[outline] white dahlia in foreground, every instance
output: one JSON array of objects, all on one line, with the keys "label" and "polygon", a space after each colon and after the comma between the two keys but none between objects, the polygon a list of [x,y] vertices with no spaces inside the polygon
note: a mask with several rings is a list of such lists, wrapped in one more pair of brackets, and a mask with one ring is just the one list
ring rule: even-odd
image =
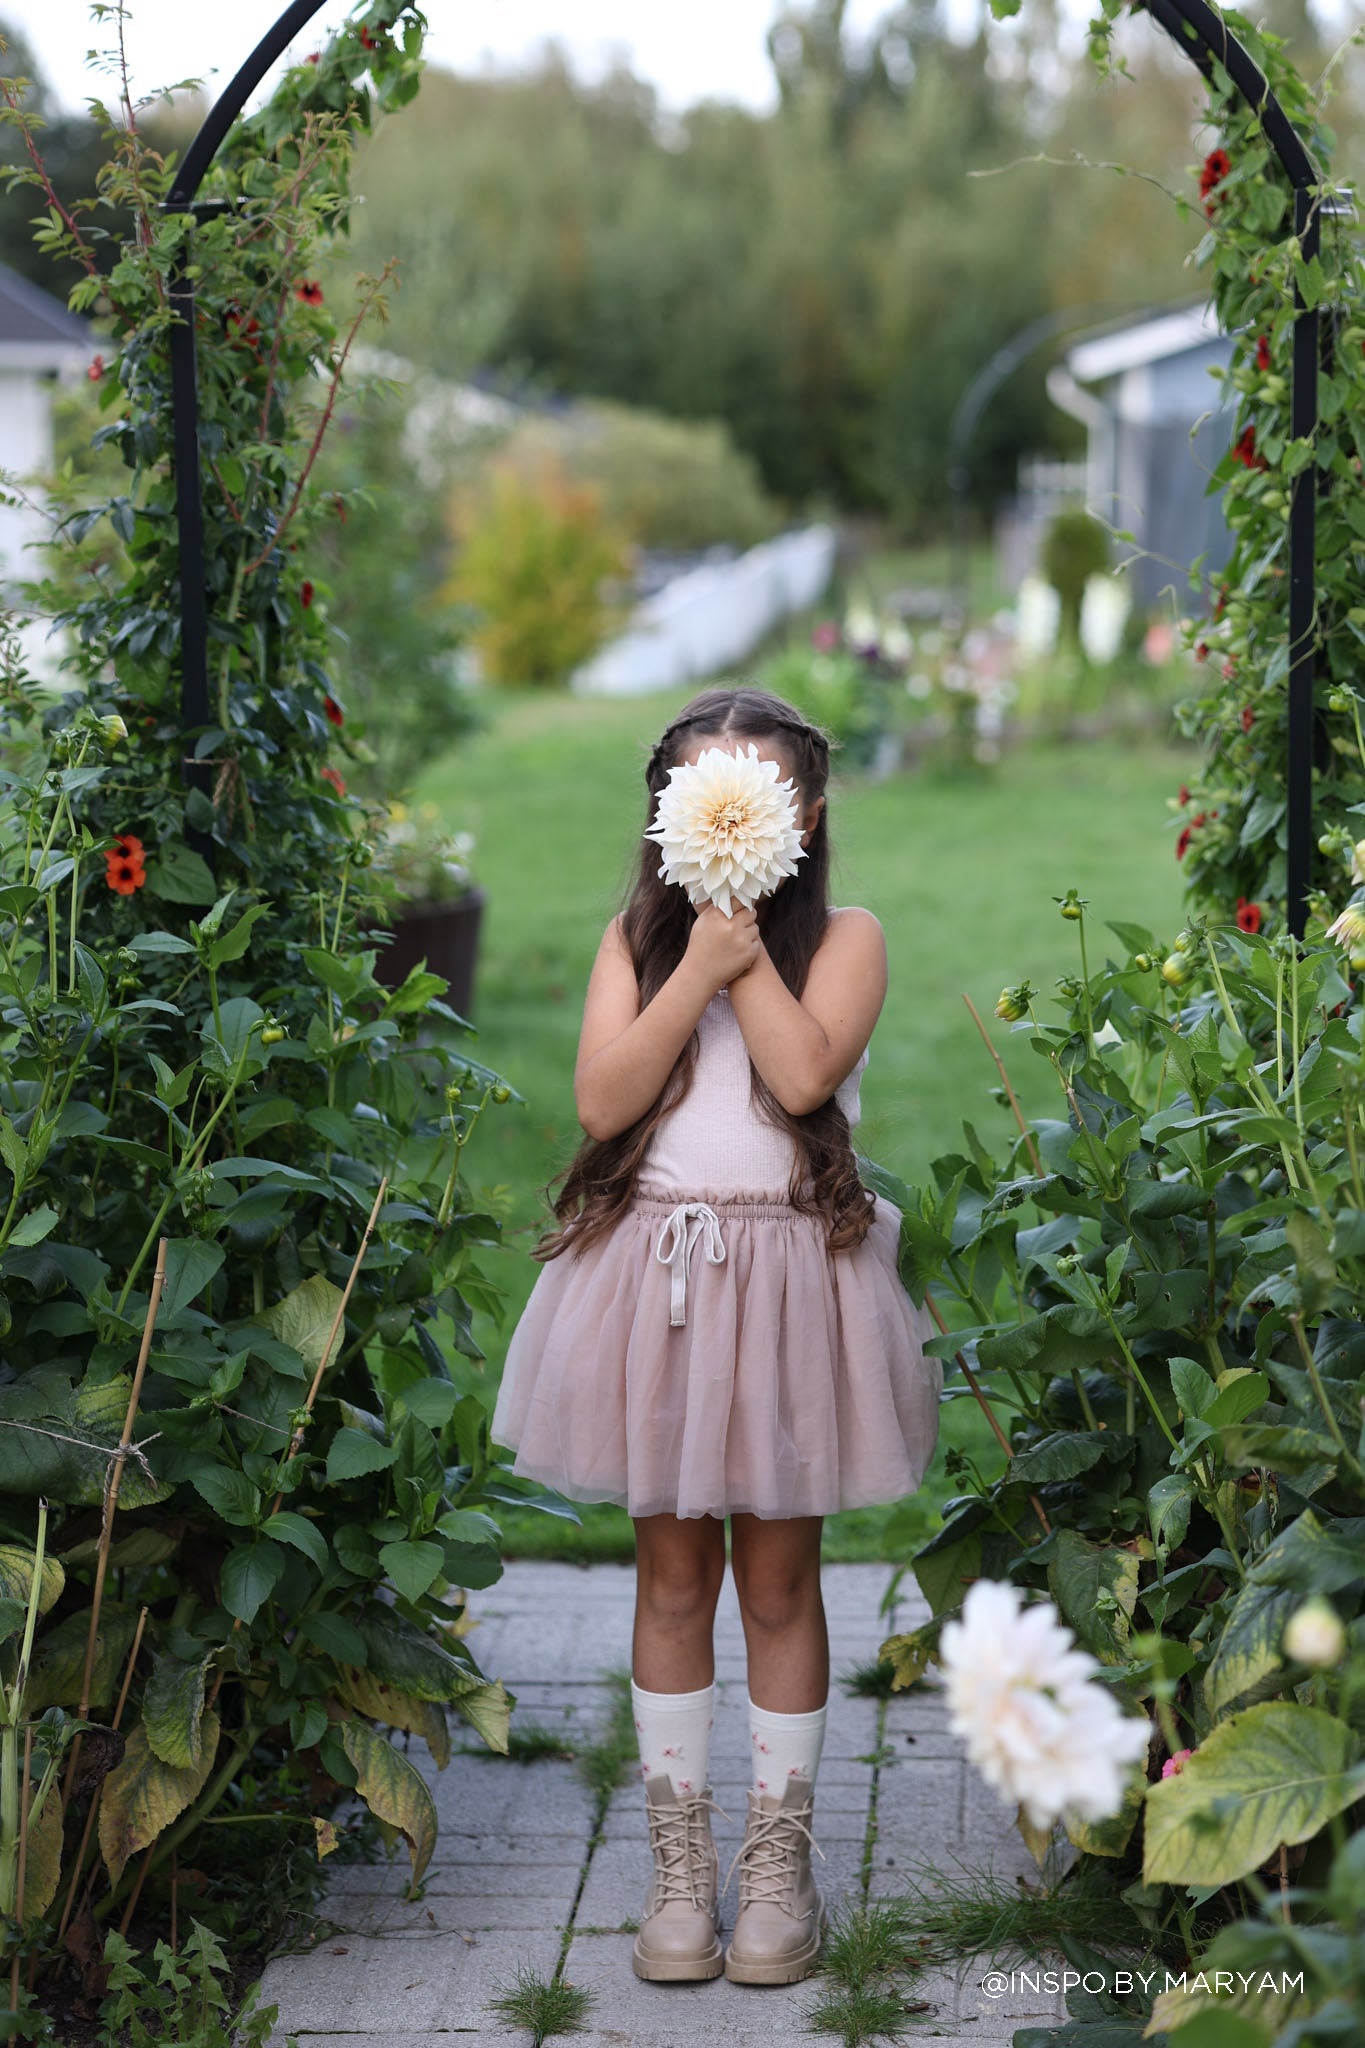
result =
[{"label": "white dahlia in foreground", "polygon": [[939,1652],[951,1729],[964,1739],[969,1759],[1000,1794],[1022,1806],[1032,1825],[1046,1828],[1068,1811],[1091,1823],[1114,1816],[1121,1806],[1129,1767],[1145,1756],[1150,1735],[1147,1720],[1125,1715],[1097,1678],[1097,1661],[1078,1647],[1050,1601],[1024,1606],[1017,1587],[978,1579],[966,1592],[961,1619],[944,1625]]},{"label": "white dahlia in foreground", "polygon": [[776,762],[760,758],[755,742],[736,754],[720,747],[706,748],[695,763],[671,768],[667,787],[660,793],[654,821],[643,836],[657,842],[663,856],[660,877],[685,888],[697,908],[709,900],[728,917],[736,904],[750,910],[793,872],[804,854],[797,825],[798,799],[793,780],[779,781]]}]

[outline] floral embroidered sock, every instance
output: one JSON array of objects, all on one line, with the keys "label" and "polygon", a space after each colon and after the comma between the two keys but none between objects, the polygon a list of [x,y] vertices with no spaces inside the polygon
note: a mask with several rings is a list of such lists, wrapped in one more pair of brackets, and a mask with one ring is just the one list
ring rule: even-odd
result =
[{"label": "floral embroidered sock", "polygon": [[641,1758],[641,1775],[645,1780],[666,1772],[677,1795],[699,1793],[707,1783],[711,1728],[714,1719],[715,1683],[686,1693],[659,1693],[642,1689],[631,1680],[631,1699]]},{"label": "floral embroidered sock", "polygon": [[748,1697],[754,1787],[760,1794],[781,1797],[788,1778],[800,1775],[814,1784],[822,1750],[828,1704],[805,1713],[780,1713],[759,1707]]}]

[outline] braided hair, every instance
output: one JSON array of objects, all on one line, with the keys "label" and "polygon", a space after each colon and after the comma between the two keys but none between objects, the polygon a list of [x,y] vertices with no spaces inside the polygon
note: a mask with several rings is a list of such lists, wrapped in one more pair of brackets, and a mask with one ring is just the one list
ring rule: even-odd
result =
[{"label": "braided hair", "polygon": [[[830,755],[829,738],[783,699],[750,686],[718,686],[695,696],[660,736],[645,765],[649,825],[672,768],[699,738],[779,741],[806,807],[826,794]],[[534,1254],[543,1260],[586,1245],[612,1227],[630,1203],[652,1133],[663,1115],[681,1101],[691,1084],[698,1047],[693,1032],[655,1103],[627,1129],[607,1140],[585,1139],[562,1178],[553,1206],[559,1228],[544,1238]],[[783,1108],[751,1063],[751,1095],[762,1117],[791,1134],[797,1153],[788,1197],[799,1210],[824,1218],[829,1247],[834,1252],[861,1243],[874,1216],[874,1198],[859,1180],[847,1117],[834,1098],[798,1117]],[[759,904],[757,915],[763,942],[786,987],[799,998],[827,926],[830,853],[826,803],[796,873]],[[682,960],[696,913],[684,890],[659,878],[657,847],[643,838],[636,876],[619,925],[638,980],[641,1008],[653,998]]]}]

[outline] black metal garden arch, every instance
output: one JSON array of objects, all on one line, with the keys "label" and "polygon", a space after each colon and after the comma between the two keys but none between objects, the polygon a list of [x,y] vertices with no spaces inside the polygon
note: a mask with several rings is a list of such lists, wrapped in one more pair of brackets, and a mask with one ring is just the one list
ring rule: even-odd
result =
[{"label": "black metal garden arch", "polygon": [[[1290,932],[1300,940],[1306,927],[1313,831],[1316,468],[1309,465],[1290,484],[1287,769],[1287,909]],[[188,730],[210,721],[193,282],[182,270],[171,290],[179,317],[170,329],[174,456],[176,469],[182,628],[182,726]],[[1320,171],[1259,68],[1208,0],[1139,0],[1205,77],[1220,64],[1260,124],[1294,191],[1293,228],[1306,264],[1318,253],[1324,192]],[[202,181],[249,95],[326,0],[292,0],[222,92],[191,143],[161,210],[194,214],[215,204],[196,199]],[[1297,291],[1291,374],[1291,437],[1312,438],[1318,422],[1319,313]]]}]

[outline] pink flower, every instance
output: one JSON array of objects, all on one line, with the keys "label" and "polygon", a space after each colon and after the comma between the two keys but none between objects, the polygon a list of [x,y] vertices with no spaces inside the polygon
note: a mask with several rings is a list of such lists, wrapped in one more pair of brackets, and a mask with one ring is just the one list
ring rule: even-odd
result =
[{"label": "pink flower", "polygon": [[814,628],[811,637],[812,644],[819,652],[832,652],[839,646],[840,634],[838,625],[831,621],[825,621]]},{"label": "pink flower", "polygon": [[1193,1753],[1191,1749],[1185,1748],[1176,1752],[1165,1761],[1162,1767],[1162,1778],[1167,1778],[1180,1774],[1184,1764]]}]

